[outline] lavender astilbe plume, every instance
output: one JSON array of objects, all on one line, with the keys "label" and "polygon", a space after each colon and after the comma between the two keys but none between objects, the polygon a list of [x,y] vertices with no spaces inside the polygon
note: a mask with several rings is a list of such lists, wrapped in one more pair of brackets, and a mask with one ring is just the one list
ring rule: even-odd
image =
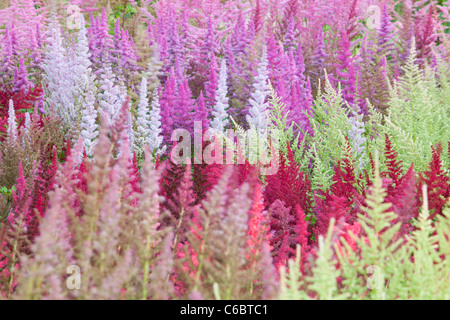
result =
[{"label": "lavender astilbe plume", "polygon": [[9,100],[8,119],[8,127],[7,134],[8,140],[12,142],[13,143],[17,141],[18,137],[18,130],[17,126],[16,119],[14,104],[12,100]]},{"label": "lavender astilbe plume", "polygon": [[162,61],[160,60],[160,56],[159,45],[156,43],[151,46],[152,52],[150,59],[147,65],[147,69],[143,72],[144,76],[148,79],[148,90],[152,92],[160,85],[160,81],[159,77],[162,76]]},{"label": "lavender astilbe plume", "polygon": [[92,70],[92,64],[90,60],[90,55],[88,46],[87,33],[85,26],[84,18],[82,16],[81,21],[81,27],[78,36],[78,40],[74,59],[73,60],[73,69],[75,77],[76,91],[78,95],[77,103],[81,110],[82,115],[81,120],[81,136],[83,137],[87,155],[92,156],[94,147],[96,143],[96,139],[98,135],[98,125],[96,124],[97,114],[96,106],[97,82]]},{"label": "lavender astilbe plume", "polygon": [[359,160],[358,166],[361,171],[364,166],[365,148],[366,140],[368,140],[364,137],[365,131],[364,124],[362,120],[363,115],[359,114],[355,114],[354,116],[349,117],[349,122],[351,125],[351,129],[348,133],[353,146],[353,149],[356,155]]},{"label": "lavender astilbe plume", "polygon": [[247,122],[255,128],[260,136],[262,137],[266,136],[268,128],[268,110],[269,104],[266,100],[268,96],[269,92],[268,78],[268,65],[266,48],[264,48],[262,53],[260,62],[258,68],[258,73],[257,77],[253,86],[255,90],[252,94],[249,102],[251,106],[249,110],[249,115],[247,115]]},{"label": "lavender astilbe plume", "polygon": [[44,80],[47,95],[46,100],[46,109],[55,108],[59,115],[63,119],[65,127],[68,127],[77,120],[78,114],[76,109],[74,96],[75,90],[74,76],[68,56],[69,55],[63,41],[60,25],[56,17],[53,15],[50,27],[50,34],[48,38],[50,46],[45,56],[43,68],[45,73]]},{"label": "lavender astilbe plume", "polygon": [[216,102],[211,113],[213,119],[210,124],[212,130],[217,133],[222,133],[225,131],[225,127],[229,124],[228,114],[227,110],[229,107],[227,93],[228,93],[227,84],[227,63],[225,59],[222,59],[221,64],[218,87],[215,96]]},{"label": "lavender astilbe plume", "polygon": [[295,30],[295,26],[294,17],[292,13],[289,18],[288,25],[285,36],[284,37],[284,45],[286,50],[288,51],[291,49],[295,48],[296,40]]},{"label": "lavender astilbe plume", "polygon": [[11,32],[12,32],[9,27],[6,27],[4,36],[2,40],[4,44],[2,47],[2,57],[0,66],[1,76],[1,81],[2,85],[6,86],[11,84],[11,80],[13,76],[14,71],[15,59],[16,56],[13,51],[14,51]]},{"label": "lavender astilbe plume", "polygon": [[322,28],[320,28],[315,40],[316,44],[314,49],[314,53],[312,57],[312,68],[311,75],[312,81],[311,83],[313,91],[316,92],[318,89],[319,81],[322,85],[324,82],[324,71],[327,67],[326,60],[327,62],[328,55],[325,50],[324,37]]},{"label": "lavender astilbe plume", "polygon": [[149,277],[150,283],[149,289],[153,299],[163,300],[167,300],[173,295],[174,291],[173,284],[170,278],[173,271],[173,265],[174,265],[172,249],[173,239],[174,237],[173,232],[169,232],[165,237],[162,244],[162,248],[160,256],[158,257],[158,261],[151,273]]},{"label": "lavender astilbe plume", "polygon": [[103,73],[99,76],[101,77],[99,82],[100,86],[99,88],[100,92],[98,96],[99,98],[99,106],[103,109],[107,116],[108,121],[111,123],[116,116],[122,105],[125,99],[126,93],[121,90],[122,88],[119,86],[118,81],[112,71],[110,63],[105,62]]},{"label": "lavender astilbe plume", "polygon": [[151,105],[149,124],[150,128],[149,142],[150,150],[152,154],[163,154],[167,147],[162,145],[163,141],[162,131],[161,116],[161,112],[159,100],[159,94],[154,93]]},{"label": "lavender astilbe plume", "polygon": [[25,92],[30,88],[31,84],[28,79],[28,73],[26,68],[24,62],[23,58],[19,58],[19,69],[16,68],[14,72],[14,90],[18,92],[21,91],[25,91]]},{"label": "lavender astilbe plume", "polygon": [[150,124],[149,105],[149,101],[147,96],[148,92],[147,87],[147,80],[145,76],[141,80],[139,103],[137,108],[136,129],[135,137],[136,139],[136,146],[138,153],[143,153],[144,147],[148,144],[151,133]]},{"label": "lavender astilbe plume", "polygon": [[398,74],[398,70],[397,49],[394,42],[393,26],[391,22],[388,8],[386,4],[384,4],[382,13],[380,29],[378,33],[377,42],[378,49],[377,54],[380,56],[385,56],[394,70],[394,74]]}]

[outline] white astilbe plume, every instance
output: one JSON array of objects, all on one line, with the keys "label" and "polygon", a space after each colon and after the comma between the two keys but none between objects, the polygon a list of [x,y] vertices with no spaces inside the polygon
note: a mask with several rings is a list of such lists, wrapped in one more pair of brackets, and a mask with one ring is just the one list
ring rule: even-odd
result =
[{"label": "white astilbe plume", "polygon": [[252,85],[255,89],[254,93],[251,94],[251,98],[249,102],[251,106],[249,110],[249,115],[247,115],[247,121],[249,124],[249,126],[254,126],[258,133],[261,137],[265,137],[267,133],[268,127],[268,113],[269,103],[267,102],[267,98],[270,92],[270,88],[268,84],[269,75],[268,72],[268,64],[266,48],[263,48],[263,50],[260,62],[258,66],[258,73],[255,79],[255,83]]},{"label": "white astilbe plume", "polygon": [[25,114],[25,118],[24,125],[22,128],[22,133],[21,135],[23,147],[24,145],[25,147],[26,141],[29,141],[31,137],[30,135],[31,129],[31,118],[30,113],[26,112]]},{"label": "white astilbe plume", "polygon": [[44,79],[46,93],[47,111],[54,107],[56,111],[63,120],[66,127],[70,127],[72,123],[77,117],[74,95],[75,90],[74,85],[74,74],[68,54],[63,42],[59,23],[54,16],[49,28],[50,34],[48,38],[49,48],[45,56],[43,67],[45,73],[43,77]]},{"label": "white astilbe plume", "polygon": [[88,156],[93,156],[94,147],[97,143],[97,138],[99,133],[98,130],[98,126],[96,122],[97,116],[97,111],[95,108],[95,96],[88,90],[88,94],[85,98],[86,104],[82,110],[81,129],[82,127],[81,135],[84,141],[85,150]]},{"label": "white astilbe plume", "polygon": [[349,118],[349,122],[352,126],[350,130],[348,131],[350,140],[352,141],[353,147],[355,154],[356,158],[359,158],[359,166],[358,164],[359,169],[363,169],[364,165],[363,159],[365,154],[364,145],[367,139],[362,135],[365,133],[364,124],[362,121],[362,115],[356,115]]},{"label": "white astilbe plume", "polygon": [[167,146],[161,147],[163,140],[161,124],[161,117],[160,112],[161,114],[159,99],[159,97],[156,93],[153,97],[150,113],[149,127],[150,127],[149,133],[148,144],[153,155],[154,154],[161,154],[165,152]]},{"label": "white astilbe plume", "polygon": [[219,134],[224,132],[225,128],[229,123],[227,110],[229,106],[228,102],[227,91],[227,68],[225,59],[221,59],[221,67],[219,77],[218,87],[216,93],[216,103],[213,108],[212,113],[213,119],[210,125],[212,130],[216,133]]},{"label": "white astilbe plume", "polygon": [[78,104],[81,108],[81,129],[82,127],[81,135],[84,141],[85,150],[88,156],[92,156],[98,134],[98,126],[96,122],[97,116],[97,112],[95,106],[95,99],[97,91],[95,75],[93,74],[89,50],[84,18],[81,15],[81,28],[78,35],[78,40],[74,60],[74,64],[73,68],[76,79],[78,95]]},{"label": "white astilbe plume", "polygon": [[31,117],[29,112],[26,112],[25,114],[24,131],[27,135],[30,133],[31,127]]},{"label": "white astilbe plume", "polygon": [[144,76],[142,79],[140,89],[140,98],[139,103],[137,109],[136,128],[135,139],[135,145],[137,152],[141,154],[144,152],[144,148],[148,143],[150,135],[150,127],[149,102],[147,94],[147,78]]},{"label": "white astilbe plume", "polygon": [[161,70],[163,65],[160,59],[159,47],[156,43],[152,46],[153,50],[152,55],[148,64],[147,65],[147,70],[148,71],[144,72],[144,77],[148,79],[148,86],[149,84],[148,90],[151,92],[155,90],[160,84],[159,77],[162,73]]},{"label": "white astilbe plume", "polygon": [[16,118],[13,100],[9,100],[8,120],[8,128],[7,132],[8,140],[12,142],[13,142],[17,141],[18,135],[18,131],[17,127]]},{"label": "white astilbe plume", "polygon": [[99,104],[102,109],[106,112],[107,118],[111,125],[113,119],[115,118],[124,102],[126,97],[126,93],[122,91],[122,87],[116,84],[116,79],[112,71],[111,65],[107,62],[105,62],[103,72],[100,77],[100,83]]}]

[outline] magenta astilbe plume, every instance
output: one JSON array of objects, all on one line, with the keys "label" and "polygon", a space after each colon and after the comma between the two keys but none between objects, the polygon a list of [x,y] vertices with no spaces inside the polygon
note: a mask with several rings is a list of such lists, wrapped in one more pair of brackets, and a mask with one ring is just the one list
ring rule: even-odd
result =
[{"label": "magenta astilbe plume", "polygon": [[274,87],[277,87],[279,84],[281,76],[281,69],[283,65],[283,49],[282,45],[277,42],[273,33],[270,33],[269,37],[267,40],[267,57],[269,64],[268,68],[269,72],[269,77],[271,82]]},{"label": "magenta astilbe plume", "polygon": [[322,85],[324,82],[324,71],[327,67],[326,60],[327,62],[328,55],[325,51],[324,35],[321,27],[317,34],[315,44],[314,53],[312,57],[312,69],[311,73],[312,79],[312,88],[315,92],[318,90],[319,80]]},{"label": "magenta astilbe plume", "polygon": [[397,50],[395,46],[394,40],[393,29],[394,28],[390,20],[389,12],[386,3],[383,8],[381,20],[381,24],[380,29],[378,33],[378,38],[377,43],[378,49],[377,54],[380,56],[385,56],[388,61],[389,59],[389,63],[394,69],[394,74],[398,74],[398,70]]},{"label": "magenta astilbe plume", "polygon": [[4,85],[9,84],[14,74],[15,57],[16,55],[14,52],[13,41],[10,28],[6,27],[5,33],[4,37],[2,41],[4,43],[2,52],[2,56],[0,68],[2,79],[2,84]]},{"label": "magenta astilbe plume", "polygon": [[167,20],[167,29],[168,27],[167,42],[168,63],[165,67],[168,71],[170,67],[178,65],[180,69],[180,73],[184,73],[185,66],[184,65],[184,53],[180,41],[178,24],[176,20],[175,13],[172,7],[170,7],[169,14]]},{"label": "magenta astilbe plume", "polygon": [[284,36],[284,46],[287,51],[294,49],[297,42],[296,39],[295,28],[295,24],[293,15],[291,14],[289,18],[288,25],[286,32]]},{"label": "magenta astilbe plume", "polygon": [[192,133],[193,131],[193,115],[194,103],[192,99],[192,93],[189,87],[186,77],[181,78],[179,83],[178,98],[177,105],[173,117],[175,129],[183,128],[187,130]]},{"label": "magenta astilbe plume", "polygon": [[209,128],[209,122],[210,124],[209,116],[209,112],[204,100],[203,92],[200,92],[200,95],[196,102],[194,107],[195,121],[201,121],[203,130],[205,130]]},{"label": "magenta astilbe plume", "polygon": [[107,14],[105,9],[103,6],[100,21],[97,16],[95,23],[92,23],[93,43],[90,47],[93,51],[93,57],[101,61],[105,61],[105,58],[110,56],[110,52],[114,49],[113,37],[109,33],[109,27]]},{"label": "magenta astilbe plume", "polygon": [[19,58],[19,70],[15,69],[14,76],[14,89],[16,92],[19,91],[23,91],[26,93],[31,85],[31,84],[28,78],[28,73],[26,68],[24,62],[23,58]]},{"label": "magenta astilbe plume", "polygon": [[211,55],[210,59],[209,74],[209,78],[205,85],[206,105],[207,103],[208,108],[210,108],[214,106],[216,98],[216,91],[218,87],[218,71],[217,62],[215,56],[216,55]]},{"label": "magenta astilbe plume", "polygon": [[338,85],[338,81],[341,85],[343,99],[348,103],[351,108],[358,112],[357,107],[355,95],[356,95],[356,81],[357,69],[355,61],[356,59],[352,56],[351,43],[347,36],[347,32],[343,31],[341,35],[341,49],[338,53],[337,60],[338,58],[338,63],[334,64],[336,69],[336,73],[337,77],[329,77],[335,83],[335,87],[339,86]]},{"label": "magenta astilbe plume", "polygon": [[217,50],[217,46],[215,38],[215,28],[214,28],[212,20],[210,16],[208,19],[206,33],[204,40],[203,45],[200,50],[200,57],[206,61],[207,61],[212,58],[212,56],[216,54]]},{"label": "magenta astilbe plume", "polygon": [[263,14],[261,11],[261,7],[260,0],[256,0],[256,5],[254,9],[253,10],[253,22],[255,30],[256,34],[257,33],[264,27],[264,23]]},{"label": "magenta astilbe plume", "polygon": [[160,102],[161,108],[161,113],[162,133],[164,137],[164,142],[167,143],[170,141],[170,137],[173,129],[174,120],[173,118],[174,110],[177,100],[177,94],[176,81],[173,67],[170,72],[169,76],[166,82],[166,85],[162,94]]}]

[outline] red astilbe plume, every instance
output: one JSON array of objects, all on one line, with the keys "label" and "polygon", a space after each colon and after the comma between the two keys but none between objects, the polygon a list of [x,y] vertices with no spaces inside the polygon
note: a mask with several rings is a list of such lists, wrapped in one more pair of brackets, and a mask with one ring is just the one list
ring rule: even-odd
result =
[{"label": "red astilbe plume", "polygon": [[[0,298],[2,294],[6,298],[12,293],[17,283],[8,267],[9,258],[7,257],[11,255],[11,251],[7,245],[7,241],[3,241],[3,236],[4,230],[3,225],[0,231],[0,246]],[[10,280],[13,276],[12,281]]]},{"label": "red astilbe plume", "polygon": [[296,244],[299,244],[301,247],[301,263],[302,269],[304,266],[304,262],[310,249],[309,243],[310,235],[308,231],[309,227],[309,224],[305,215],[301,207],[298,204],[296,207],[296,225],[294,229],[296,233]]},{"label": "red astilbe plume", "polygon": [[[338,241],[336,241],[336,247],[341,255],[348,254],[344,246],[344,241],[348,245],[353,252],[357,252],[358,248],[355,238],[356,237],[360,236],[361,226],[359,222],[356,222],[351,225],[346,223],[341,224],[341,226],[334,226],[334,232],[336,232],[338,236]],[[340,267],[339,263],[338,261],[337,268]]]},{"label": "red astilbe plume", "polygon": [[435,28],[436,28],[435,10],[433,5],[431,5],[426,16],[419,20],[416,29],[416,33],[415,35],[417,51],[418,51],[417,58],[421,61],[425,60],[430,57],[431,53],[431,45],[435,42],[436,38]]},{"label": "red astilbe plume", "polygon": [[388,171],[381,173],[382,177],[389,177],[393,182],[396,186],[400,180],[403,173],[403,168],[402,161],[397,160],[398,154],[393,148],[390,140],[388,134],[385,134],[385,155],[386,159],[385,163]]},{"label": "red astilbe plume", "polygon": [[166,203],[161,204],[168,209],[167,204],[169,200],[176,192],[178,188],[183,177],[184,173],[186,169],[182,165],[176,164],[169,158],[161,163],[160,165],[163,169],[162,174],[160,180],[160,192],[162,196],[166,199]]},{"label": "red astilbe plume", "polygon": [[[195,160],[193,166],[193,175],[194,185],[193,189],[197,199],[196,203],[200,203],[206,196],[207,192],[211,191],[212,189],[217,183],[221,177],[225,168],[232,165],[223,165],[223,157],[221,163],[214,162],[214,163],[207,164],[204,158],[201,164],[197,164]],[[201,152],[206,149],[211,147],[211,143],[215,143],[216,139],[214,139],[214,142],[206,141],[202,141],[202,149],[199,151]],[[218,152],[215,150],[220,150],[220,147],[215,147],[214,152]]]},{"label": "red astilbe plume", "polygon": [[348,204],[347,198],[343,196],[337,196],[334,194],[329,194],[324,202],[317,196],[316,201],[320,209],[316,214],[316,223],[314,228],[314,232],[317,240],[319,235],[326,235],[328,231],[330,221],[333,217],[337,224],[343,223],[344,221],[348,220],[348,215],[351,208]]},{"label": "red astilbe plume", "polygon": [[137,161],[136,154],[137,153],[133,153],[133,158],[127,158],[127,164],[128,162],[127,169],[128,172],[127,177],[127,192],[123,196],[125,200],[129,198],[131,206],[136,207],[138,201],[136,195],[141,193],[140,184],[141,186],[141,180]]},{"label": "red astilbe plume", "polygon": [[294,211],[297,204],[301,206],[302,210],[306,213],[310,212],[311,204],[311,184],[306,174],[300,171],[298,164],[295,161],[293,153],[288,143],[287,148],[287,156],[280,152],[280,167],[276,174],[267,177],[267,185],[264,191],[265,204],[267,208],[277,200],[283,201],[286,207],[290,207]]},{"label": "red astilbe plume", "polygon": [[399,216],[392,222],[395,224],[400,222],[401,226],[398,235],[403,236],[408,234],[414,229],[410,222],[412,218],[417,218],[419,214],[420,203],[417,191],[417,181],[413,164],[412,164],[405,175],[396,184],[396,188],[389,192],[386,198],[386,201],[392,204],[391,210]]},{"label": "red astilbe plume", "polygon": [[278,268],[286,264],[287,260],[295,256],[297,243],[302,246],[302,259],[306,257],[305,253],[309,248],[308,244],[309,240],[309,236],[308,227],[304,213],[300,205],[296,204],[296,209],[292,210],[292,208],[285,206],[284,202],[280,200],[276,200],[269,208],[270,222],[270,227],[272,235],[270,242],[272,249],[272,253],[274,265]]},{"label": "red astilbe plume", "polygon": [[261,189],[261,185],[257,183],[254,188],[252,204],[249,214],[247,237],[247,243],[250,249],[251,253],[255,255],[259,254],[264,242],[268,244],[271,237],[269,233],[269,227],[266,214],[264,210],[264,205],[262,193]]},{"label": "red astilbe plume", "polygon": [[[333,184],[328,191],[324,191],[320,190],[317,192],[316,203],[314,210],[319,223],[318,228],[315,228],[315,232],[319,234],[326,234],[331,217],[335,217],[337,222],[341,216],[345,222],[352,224],[355,221],[359,206],[364,200],[357,188],[357,183],[355,175],[355,165],[350,144],[346,136],[345,145],[345,151],[343,159],[338,161],[334,167]],[[342,210],[337,214],[336,209]]]},{"label": "red astilbe plume", "polygon": [[179,243],[184,243],[186,240],[186,235],[189,230],[189,225],[192,221],[196,200],[193,190],[193,186],[191,166],[187,165],[181,180],[177,189],[167,200],[167,206],[170,210],[166,213],[169,215],[163,222],[168,223],[174,231],[174,246],[177,247]]},{"label": "red astilbe plume", "polygon": [[273,299],[277,294],[277,286],[275,276],[277,273],[274,267],[273,262],[270,243],[271,237],[268,218],[268,213],[264,209],[264,204],[260,183],[255,183],[253,190],[253,198],[251,207],[248,214],[247,244],[249,248],[247,255],[247,259],[250,265],[249,268],[255,272],[260,272],[260,276],[252,283],[256,291],[261,291],[261,299]]},{"label": "red astilbe plume", "polygon": [[442,166],[441,160],[442,148],[441,144],[438,144],[437,148],[432,147],[432,159],[427,170],[420,174],[419,175],[419,191],[425,183],[428,187],[429,206],[430,214],[430,219],[442,214],[442,210],[450,196],[450,178],[446,174]]}]

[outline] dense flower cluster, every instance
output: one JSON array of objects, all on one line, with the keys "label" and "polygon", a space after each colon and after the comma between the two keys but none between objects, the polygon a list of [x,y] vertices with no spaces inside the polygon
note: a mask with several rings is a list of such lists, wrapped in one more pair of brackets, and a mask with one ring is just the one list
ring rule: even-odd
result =
[{"label": "dense flower cluster", "polygon": [[[211,0],[207,1],[167,0],[10,0],[0,4],[0,299],[417,299],[450,299],[450,62],[450,21],[448,2],[437,0],[283,0]],[[171,136],[180,128],[194,136],[200,132],[200,145],[183,149],[185,163],[176,162],[172,152],[179,142]],[[270,156],[277,161],[276,171],[268,173],[249,154],[260,143],[270,146]],[[255,144],[245,145],[226,135],[231,130],[256,134]],[[237,151],[236,159],[218,150],[224,144]],[[203,150],[210,152],[214,161],[197,161]],[[273,131],[279,132],[277,147],[270,143]],[[72,290],[80,279],[80,290]]]}]

